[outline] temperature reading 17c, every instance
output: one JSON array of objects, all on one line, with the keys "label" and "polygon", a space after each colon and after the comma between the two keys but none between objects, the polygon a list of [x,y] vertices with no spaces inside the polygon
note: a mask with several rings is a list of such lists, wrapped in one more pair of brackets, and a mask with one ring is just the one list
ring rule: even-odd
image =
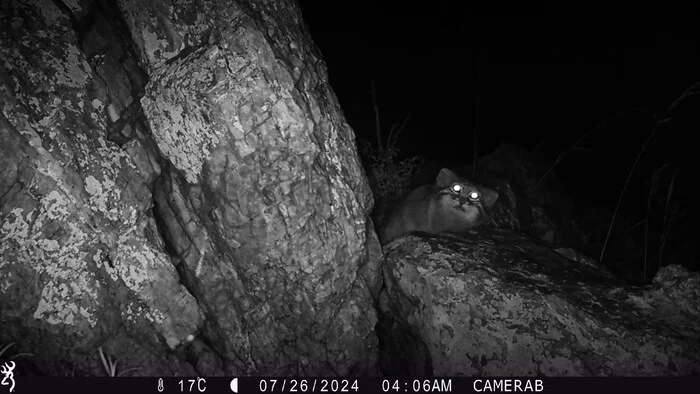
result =
[{"label": "temperature reading 17c", "polygon": [[199,377],[195,379],[178,380],[178,383],[180,387],[180,392],[188,392],[190,393],[199,391],[198,392],[202,393],[206,391],[206,379]]}]

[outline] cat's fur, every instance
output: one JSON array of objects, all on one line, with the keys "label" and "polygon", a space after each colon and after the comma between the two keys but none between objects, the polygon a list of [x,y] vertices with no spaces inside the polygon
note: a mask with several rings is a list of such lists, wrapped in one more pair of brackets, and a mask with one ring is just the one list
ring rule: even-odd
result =
[{"label": "cat's fur", "polygon": [[482,224],[489,220],[485,208],[489,208],[495,203],[498,197],[498,192],[469,181],[457,175],[449,169],[443,168],[438,175],[434,183],[421,186],[413,190],[397,204],[380,230],[380,239],[384,245],[401,235],[414,231],[418,231],[436,234],[445,231],[462,231]]}]

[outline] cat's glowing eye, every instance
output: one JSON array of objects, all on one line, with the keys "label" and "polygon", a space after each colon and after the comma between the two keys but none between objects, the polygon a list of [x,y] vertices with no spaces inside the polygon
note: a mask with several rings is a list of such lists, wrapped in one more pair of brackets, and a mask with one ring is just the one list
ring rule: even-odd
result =
[{"label": "cat's glowing eye", "polygon": [[471,191],[473,192],[469,193],[469,198],[472,200],[478,200],[479,198],[479,193],[475,191]]},{"label": "cat's glowing eye", "polygon": [[455,193],[459,194],[462,190],[462,186],[459,184],[455,184],[457,183],[453,184],[452,183],[451,190],[454,194]]}]

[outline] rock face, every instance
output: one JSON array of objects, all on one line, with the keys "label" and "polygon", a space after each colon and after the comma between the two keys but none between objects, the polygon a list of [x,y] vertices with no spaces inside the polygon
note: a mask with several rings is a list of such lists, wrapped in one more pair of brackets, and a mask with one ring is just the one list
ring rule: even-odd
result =
[{"label": "rock face", "polygon": [[155,2],[124,0],[116,2],[9,2],[0,8],[0,357],[17,357],[17,374],[106,375],[100,355],[118,362],[117,375],[348,375],[377,373],[379,356],[384,373],[423,375],[698,375],[698,276],[677,267],[666,267],[649,288],[623,287],[598,264],[567,248],[552,250],[539,241],[511,232],[517,230],[554,242],[563,231],[538,217],[547,216],[517,201],[521,185],[514,183],[501,190],[504,203],[493,222],[510,230],[484,227],[461,235],[407,236],[387,245],[384,258],[368,215],[373,200],[357,156],[354,137],[329,86],[325,67],[305,28],[294,0]]},{"label": "rock face", "polygon": [[99,348],[132,374],[327,375],[374,372],[376,361],[375,313],[370,293],[380,287],[375,236],[366,218],[373,200],[357,157],[354,138],[329,87],[325,68],[306,30],[294,1],[274,1],[144,5],[141,1],[121,1],[117,10],[97,1],[91,9],[60,7],[55,2],[16,3],[0,9],[0,196],[2,223],[0,230],[0,346],[13,342],[15,351],[35,353],[27,362],[43,373],[54,375],[103,375]]},{"label": "rock face", "polygon": [[409,236],[396,241],[385,248],[386,258],[383,269],[386,288],[381,293],[379,333],[382,371],[393,375],[542,376],[590,376],[595,375],[638,376],[687,375],[700,373],[699,308],[700,277],[677,266],[664,268],[657,276],[654,287],[644,288],[621,287],[614,277],[594,261],[577,258],[573,260],[553,251],[545,244],[508,230],[483,227],[461,235]]},{"label": "rock face", "polygon": [[190,373],[194,370],[186,363],[163,350],[163,343],[174,347],[203,323],[203,314],[194,298],[179,282],[174,268],[158,241],[149,235],[155,232],[156,224],[150,212],[151,202],[150,194],[128,153],[106,140],[105,102],[91,92],[95,77],[72,32],[65,28],[71,24],[69,17],[47,1],[41,8],[32,4],[15,4],[3,8],[0,36],[0,139],[2,224],[0,234],[1,344],[14,343],[14,349],[35,354],[31,362],[47,373],[65,374],[101,369],[98,348],[146,373]]}]

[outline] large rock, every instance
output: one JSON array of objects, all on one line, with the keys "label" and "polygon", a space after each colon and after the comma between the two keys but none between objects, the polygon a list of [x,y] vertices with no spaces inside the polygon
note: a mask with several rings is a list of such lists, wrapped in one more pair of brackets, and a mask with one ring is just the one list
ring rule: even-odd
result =
[{"label": "large rock", "polygon": [[604,267],[569,250],[553,251],[547,244],[507,230],[482,227],[460,235],[446,234],[437,236],[413,235],[398,239],[387,247],[383,271],[386,286],[381,295],[379,332],[382,370],[393,375],[540,376],[636,376],[697,375],[700,371],[700,309],[698,301],[700,293],[700,277],[677,266],[664,268],[657,276],[654,287],[623,287]]},{"label": "large rock", "polygon": [[93,92],[94,75],[72,32],[70,18],[51,2],[26,4],[16,3],[2,7],[0,38],[0,161],[0,200],[2,223],[0,230],[0,301],[1,319],[0,344],[14,343],[12,350],[34,353],[32,361],[42,372],[54,374],[100,372],[101,364],[98,349],[102,348],[113,359],[128,360],[125,364],[140,370],[144,374],[189,374],[194,370],[184,361],[163,350],[162,343],[174,347],[201,326],[204,316],[194,297],[180,284],[176,271],[157,237],[156,225],[150,210],[152,205],[151,195],[127,153],[106,139],[105,105]]},{"label": "large rock", "polygon": [[[293,1],[221,2],[163,4],[123,1],[118,11],[97,2],[91,11],[48,3],[16,2],[0,8],[0,138],[0,198],[2,217],[0,253],[0,345],[13,343],[12,352],[34,352],[31,363],[44,374],[104,375],[98,348],[119,362],[119,370],[142,375],[207,374],[323,375],[374,372],[376,361],[375,313],[370,292],[379,289],[376,238],[366,218],[373,201],[356,153],[353,133],[341,114],[322,63]],[[133,52],[149,80],[144,88],[140,70],[134,70]],[[94,26],[83,34],[80,46],[73,26]],[[134,48],[114,48],[120,40]]]}]

